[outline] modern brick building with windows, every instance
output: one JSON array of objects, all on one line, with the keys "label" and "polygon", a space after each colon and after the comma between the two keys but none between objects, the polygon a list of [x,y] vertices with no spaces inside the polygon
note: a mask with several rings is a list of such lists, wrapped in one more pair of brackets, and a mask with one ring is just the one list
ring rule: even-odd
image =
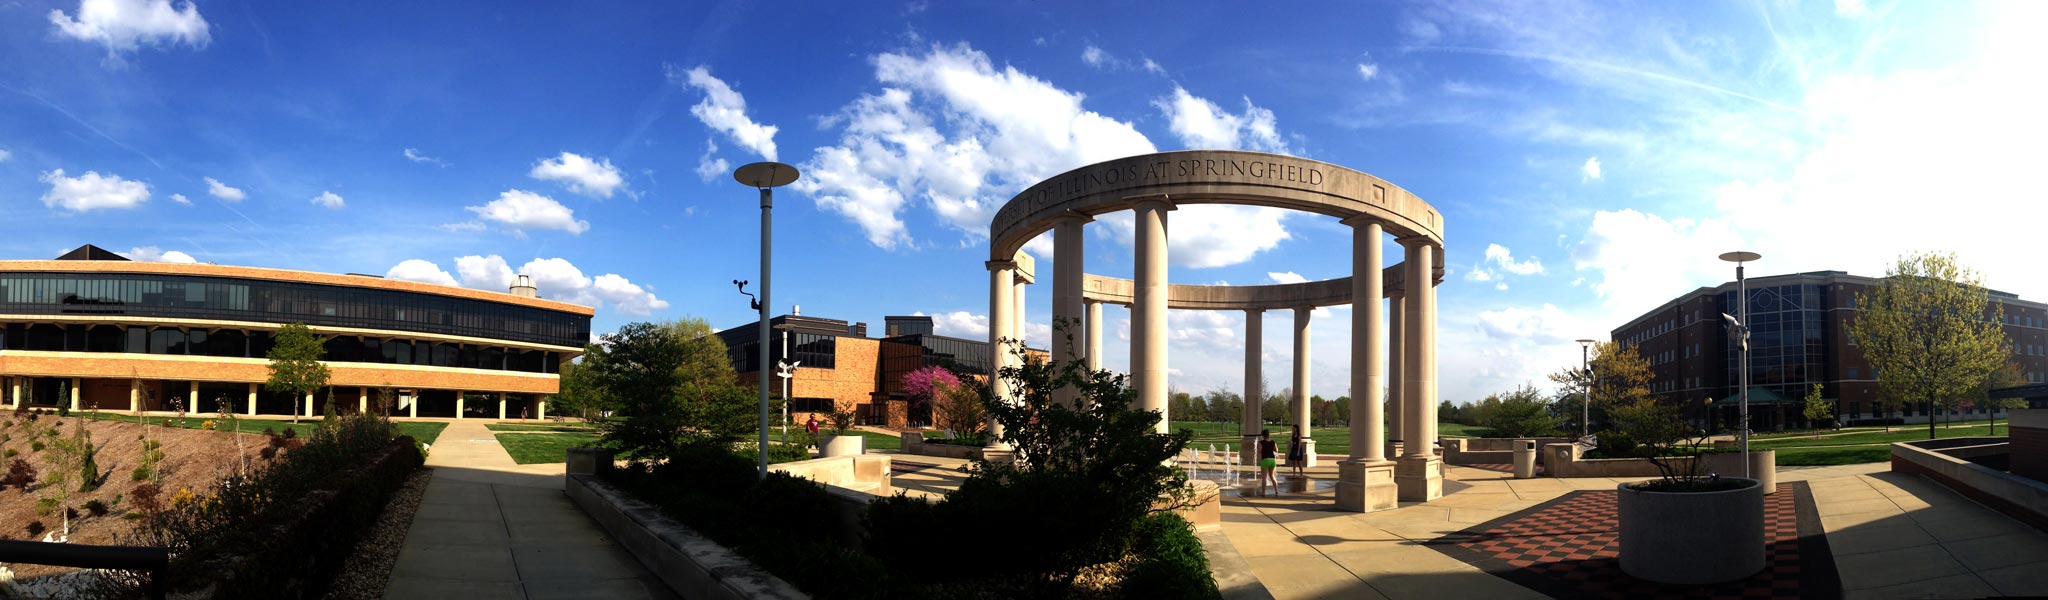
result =
[{"label": "modern brick building with windows", "polygon": [[[793,421],[800,422],[815,414],[822,420],[833,410],[853,410],[859,423],[893,427],[916,426],[931,423],[930,407],[914,404],[902,390],[902,376],[928,366],[943,366],[961,376],[985,378],[988,374],[989,342],[936,335],[931,316],[886,316],[884,338],[867,338],[867,324],[798,315],[771,317],[770,363],[802,361],[790,385],[789,412]],[[716,333],[724,341],[741,383],[751,385],[758,381],[758,323],[748,323]],[[1045,352],[1033,349],[1026,353],[1043,360]],[[782,394],[779,380],[772,394]]]},{"label": "modern brick building with windows", "polygon": [[[1923,424],[1930,417],[1924,404],[1908,403],[1880,415],[1876,377],[1847,332],[1847,325],[1857,315],[1856,294],[1884,281],[1833,270],[1748,279],[1751,336],[1751,414],[1755,430],[1774,430],[1804,426],[1802,403],[1812,384],[1823,384],[1823,397],[1837,402],[1837,420],[1852,424],[1890,417]],[[1700,288],[1672,300],[1612,331],[1612,339],[1643,354],[1655,374],[1650,391],[1660,399],[1681,406],[1688,420],[1717,428],[1732,428],[1737,422],[1740,348],[1722,314],[1738,314],[1736,281],[1709,288]],[[2048,304],[2020,300],[2016,295],[1992,290],[1991,301],[2003,307],[2005,332],[2024,382],[2048,382]],[[1937,410],[1937,419],[1984,419],[1984,408],[1972,407],[1953,411]]]},{"label": "modern brick building with windows", "polygon": [[[6,405],[115,411],[231,411],[248,414],[321,414],[331,398],[339,412],[370,410],[387,389],[397,405],[394,416],[491,418],[544,415],[546,396],[558,392],[560,363],[580,355],[589,339],[592,308],[542,299],[524,277],[507,293],[360,276],[220,265],[136,262],[88,245],[53,261],[0,261],[0,398]],[[304,399],[264,391],[272,333],[289,323],[303,323],[327,340],[324,361],[331,371],[331,387]]]}]

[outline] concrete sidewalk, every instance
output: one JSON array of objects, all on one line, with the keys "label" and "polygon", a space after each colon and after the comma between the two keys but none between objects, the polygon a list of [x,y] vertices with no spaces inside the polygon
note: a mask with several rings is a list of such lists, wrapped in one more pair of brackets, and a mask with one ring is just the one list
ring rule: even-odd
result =
[{"label": "concrete sidewalk", "polygon": [[457,421],[443,431],[425,463],[435,469],[387,585],[385,598],[439,600],[593,598],[672,598],[676,597],[562,494],[562,464],[517,466],[481,421]]}]

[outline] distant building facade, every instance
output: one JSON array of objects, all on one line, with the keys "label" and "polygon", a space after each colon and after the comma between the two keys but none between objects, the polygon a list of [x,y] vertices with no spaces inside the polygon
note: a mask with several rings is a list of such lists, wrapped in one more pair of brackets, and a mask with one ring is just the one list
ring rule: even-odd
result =
[{"label": "distant building facade", "polygon": [[[1890,417],[1921,424],[1931,418],[1924,403],[1902,403],[1885,412],[1879,408],[1876,375],[1846,330],[1857,314],[1856,295],[1884,281],[1833,270],[1747,279],[1750,337],[1751,419],[1754,430],[1776,430],[1806,426],[1802,402],[1813,384],[1823,385],[1822,397],[1836,402],[1837,420],[1846,424],[1875,423]],[[1738,412],[1740,348],[1722,314],[1739,315],[1736,281],[1694,290],[1636,318],[1611,332],[1613,341],[1637,350],[1650,364],[1654,376],[1650,392],[1661,400],[1680,406],[1689,421],[1717,428],[1735,428]],[[2020,300],[2016,295],[1991,290],[1991,302],[2003,306],[2005,332],[2025,382],[2048,382],[2048,304]],[[1935,419],[1985,419],[1984,407],[1970,407],[1957,410],[1936,409]]]},{"label": "distant building facade", "polygon": [[[789,382],[789,411],[792,421],[800,423],[815,414],[822,422],[834,410],[853,411],[859,423],[891,427],[919,426],[931,423],[930,407],[912,401],[902,389],[902,376],[927,366],[943,366],[963,378],[988,377],[989,342],[937,335],[930,316],[886,316],[884,338],[868,338],[866,323],[797,315],[771,317],[770,369],[780,362],[800,361],[795,377]],[[758,323],[751,322],[715,333],[727,346],[730,359],[743,385],[758,384],[759,354]],[[781,395],[781,381],[772,379],[773,394]],[[1026,351],[1043,359],[1042,350]]]}]

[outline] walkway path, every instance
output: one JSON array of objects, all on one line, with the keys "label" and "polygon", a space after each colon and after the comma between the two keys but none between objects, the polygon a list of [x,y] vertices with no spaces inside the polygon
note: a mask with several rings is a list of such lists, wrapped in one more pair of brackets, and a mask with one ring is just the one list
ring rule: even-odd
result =
[{"label": "walkway path", "polygon": [[1998,513],[1922,477],[1892,473],[1888,468],[1858,475],[1810,481],[1847,598],[1965,597],[2035,594],[2048,590],[2048,535]]},{"label": "walkway path", "polygon": [[674,598],[670,591],[562,494],[562,465],[516,465],[482,421],[456,421],[441,434],[425,463],[435,469],[391,576],[385,596],[392,599],[460,600],[584,598]]}]

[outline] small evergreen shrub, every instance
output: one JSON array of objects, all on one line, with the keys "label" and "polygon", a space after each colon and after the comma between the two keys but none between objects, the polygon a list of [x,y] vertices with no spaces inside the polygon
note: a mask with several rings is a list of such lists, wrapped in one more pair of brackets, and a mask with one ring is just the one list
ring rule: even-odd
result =
[{"label": "small evergreen shrub", "polygon": [[1174,512],[1154,513],[1139,521],[1133,531],[1132,550],[1139,558],[1123,575],[1121,596],[1128,598],[1220,598],[1220,593],[1211,575],[1206,554],[1188,522]]},{"label": "small evergreen shrub", "polygon": [[31,453],[40,452],[46,448],[45,443],[39,440],[31,443],[30,447]]},{"label": "small evergreen shrub", "polygon": [[86,502],[84,506],[89,514],[96,517],[106,515],[109,510],[108,504],[102,501],[96,499]]},{"label": "small evergreen shrub", "polygon": [[59,501],[55,498],[42,498],[37,500],[34,506],[35,513],[39,516],[48,516],[54,512],[58,506]]},{"label": "small evergreen shrub", "polygon": [[152,477],[153,471],[149,465],[140,465],[131,471],[131,481],[138,482],[147,481]]},{"label": "small evergreen shrub", "polygon": [[25,529],[30,537],[41,536],[47,529],[41,521],[32,521],[26,524]]}]

